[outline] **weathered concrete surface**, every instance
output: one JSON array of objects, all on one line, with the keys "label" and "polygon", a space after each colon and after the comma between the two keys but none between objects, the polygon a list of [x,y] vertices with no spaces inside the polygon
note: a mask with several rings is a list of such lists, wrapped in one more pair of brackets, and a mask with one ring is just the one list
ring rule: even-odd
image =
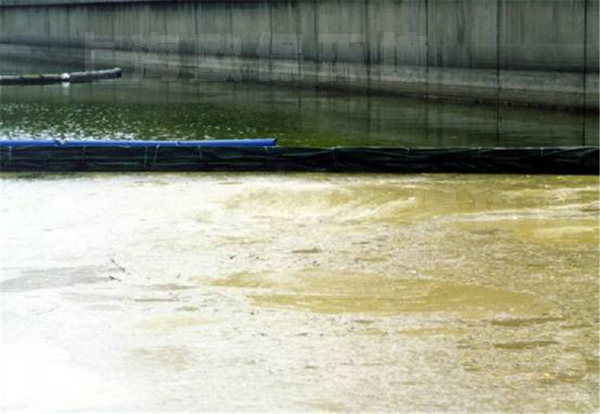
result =
[{"label": "weathered concrete surface", "polygon": [[[145,38],[152,32],[179,36],[180,75],[194,76],[196,65],[196,34],[231,34],[242,39],[240,62],[244,81],[258,81],[270,68],[258,60],[257,51],[262,33],[302,34],[302,78],[288,82],[295,85],[358,90],[369,92],[425,96],[441,99],[558,106],[598,111],[598,0],[284,0],[240,1],[95,0],[0,0],[0,57],[36,60],[59,60],[82,65],[84,60],[85,32],[93,32],[96,42],[114,42],[114,50],[102,50],[106,46],[96,46],[95,57],[96,64],[134,68],[133,35],[140,34]],[[324,46],[318,37],[328,35],[364,34],[363,51],[364,63],[338,57],[341,66],[358,72],[355,81],[338,77],[334,81],[318,76],[329,69],[323,59]],[[396,37],[413,33],[427,37],[427,46],[397,55],[400,78],[388,78],[383,71],[383,51],[381,44],[385,32],[393,32]]]}]

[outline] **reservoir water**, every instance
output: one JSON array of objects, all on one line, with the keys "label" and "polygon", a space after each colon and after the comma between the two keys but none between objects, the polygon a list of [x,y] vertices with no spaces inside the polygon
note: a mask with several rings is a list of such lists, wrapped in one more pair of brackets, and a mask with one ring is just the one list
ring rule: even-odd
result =
[{"label": "reservoir water", "polygon": [[[597,412],[599,405],[599,181],[598,177],[497,175],[237,174],[22,174],[0,175],[2,335],[2,408],[11,411],[226,411],[235,410],[469,412]],[[124,81],[0,89],[0,138],[157,138],[172,139],[278,137],[280,145],[515,146],[597,145],[598,116],[525,109],[464,106],[381,97],[364,97],[249,85]]]},{"label": "reservoir water", "polygon": [[346,146],[471,147],[525,147],[598,145],[598,113],[574,113],[500,106],[462,105],[394,97],[368,96],[235,83],[178,81],[170,82],[148,79],[138,82],[125,78],[120,80],[94,83],[0,88],[0,137],[6,139],[38,139],[52,137],[68,139],[161,139],[248,138],[269,137],[278,138],[278,145],[312,147]]}]

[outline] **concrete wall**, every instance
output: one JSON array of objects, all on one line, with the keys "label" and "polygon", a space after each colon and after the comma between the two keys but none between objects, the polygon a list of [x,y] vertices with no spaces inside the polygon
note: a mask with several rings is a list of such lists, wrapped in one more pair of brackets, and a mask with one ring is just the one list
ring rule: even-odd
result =
[{"label": "concrete wall", "polygon": [[[302,34],[303,79],[290,82],[313,87],[326,87],[429,97],[439,99],[534,104],[598,110],[598,0],[255,0],[251,1],[85,0],[0,0],[0,58],[61,60],[82,65],[85,32],[94,32],[97,41],[113,41],[117,49],[94,55],[102,64],[134,67],[132,35],[139,34],[145,37],[151,32],[179,35],[180,75],[194,76],[196,64],[195,54],[195,34],[232,34],[242,39],[241,63],[244,81],[257,81],[266,69],[256,57],[261,32]],[[327,67],[318,58],[323,49],[318,36],[324,34],[365,34],[364,57],[367,73],[352,81],[338,78],[334,81],[325,81],[317,76]],[[397,37],[413,32],[426,37],[428,46],[398,56],[399,67],[407,73],[427,73],[427,76],[402,76],[400,80],[386,78],[382,72],[383,56],[381,42],[384,32],[394,32]],[[350,69],[360,68],[356,62],[338,57]]]}]

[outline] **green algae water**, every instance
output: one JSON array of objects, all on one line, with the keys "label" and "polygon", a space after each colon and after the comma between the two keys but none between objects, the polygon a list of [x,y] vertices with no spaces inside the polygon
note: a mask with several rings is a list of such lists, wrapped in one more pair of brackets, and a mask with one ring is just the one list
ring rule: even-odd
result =
[{"label": "green algae water", "polygon": [[168,82],[148,80],[134,82],[125,75],[124,79],[94,83],[0,88],[0,137],[7,139],[175,139],[180,140],[248,138],[278,138],[278,145],[306,147],[361,146],[455,147],[522,147],[598,145],[598,115],[505,107],[457,105],[402,98],[357,95],[220,82],[194,82],[187,80]]},{"label": "green algae water", "polygon": [[[2,336],[2,409],[9,411],[231,411],[596,412],[599,408],[599,177],[499,175],[258,174],[4,174],[0,176]],[[385,97],[365,97],[252,85],[137,82],[126,80],[83,85],[0,88],[0,139],[179,139],[275,137],[286,146],[526,146],[597,145],[597,115],[443,104]]]}]

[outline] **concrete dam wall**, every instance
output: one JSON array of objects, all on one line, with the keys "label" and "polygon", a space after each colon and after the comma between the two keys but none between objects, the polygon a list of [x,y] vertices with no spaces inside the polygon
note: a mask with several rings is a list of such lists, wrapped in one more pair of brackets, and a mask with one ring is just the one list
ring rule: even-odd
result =
[{"label": "concrete dam wall", "polygon": [[[179,76],[194,77],[200,80],[232,80],[246,82],[262,82],[424,97],[435,99],[564,107],[577,110],[598,111],[599,33],[599,0],[255,0],[251,1],[85,0],[0,0],[0,58],[6,62],[23,60],[57,62],[83,67],[119,66],[134,72],[133,76],[159,76],[168,81]],[[2,72],[10,72],[10,64],[3,64]]]}]

